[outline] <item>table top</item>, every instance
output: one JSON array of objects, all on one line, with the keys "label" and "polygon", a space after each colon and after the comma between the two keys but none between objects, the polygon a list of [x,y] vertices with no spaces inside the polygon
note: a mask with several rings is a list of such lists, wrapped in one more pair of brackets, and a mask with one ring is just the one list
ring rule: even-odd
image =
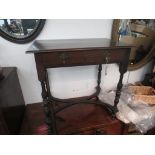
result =
[{"label": "table top", "polygon": [[49,40],[37,40],[33,42],[33,43],[30,47],[26,52],[27,53],[36,53],[47,52],[64,51],[73,51],[82,50],[97,49],[101,49],[122,48],[131,48],[131,46],[124,43],[119,42],[119,43],[111,41],[110,39],[102,38],[90,38],[88,39],[73,39]]}]

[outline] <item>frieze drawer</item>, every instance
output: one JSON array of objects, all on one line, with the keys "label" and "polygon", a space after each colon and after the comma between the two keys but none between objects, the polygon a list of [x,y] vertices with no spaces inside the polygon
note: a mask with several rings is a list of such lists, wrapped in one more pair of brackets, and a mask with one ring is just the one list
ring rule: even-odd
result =
[{"label": "frieze drawer", "polygon": [[84,51],[80,51],[74,52],[76,51],[62,52],[57,52],[45,53],[41,55],[41,58],[39,58],[40,54],[37,54],[36,57],[42,60],[39,62],[41,62],[45,65],[43,66],[52,67],[66,66],[70,66],[85,65],[87,62],[87,65],[95,65],[97,61],[99,63],[97,64],[110,63],[116,63],[120,61],[121,58],[122,60],[125,58],[124,53],[124,51],[120,49],[116,50],[99,50],[93,51],[95,50]]}]

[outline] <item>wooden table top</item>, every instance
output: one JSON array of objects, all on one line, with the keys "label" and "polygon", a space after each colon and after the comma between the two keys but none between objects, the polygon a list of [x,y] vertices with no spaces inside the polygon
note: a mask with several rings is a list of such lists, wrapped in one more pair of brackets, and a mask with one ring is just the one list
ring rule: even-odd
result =
[{"label": "wooden table top", "polygon": [[34,41],[34,42],[27,51],[26,53],[36,53],[47,52],[64,51],[72,50],[73,51],[82,50],[97,49],[101,49],[122,48],[130,48],[132,47],[124,43],[119,42],[114,42],[109,39],[103,38],[90,38],[88,39],[72,39],[54,40],[38,40]]}]

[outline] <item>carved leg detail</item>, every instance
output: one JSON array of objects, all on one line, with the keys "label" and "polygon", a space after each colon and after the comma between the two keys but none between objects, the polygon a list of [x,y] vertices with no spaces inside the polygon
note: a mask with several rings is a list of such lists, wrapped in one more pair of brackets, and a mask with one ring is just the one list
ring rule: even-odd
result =
[{"label": "carved leg detail", "polygon": [[115,108],[117,108],[117,103],[118,105],[120,97],[121,93],[121,90],[123,86],[122,82],[123,80],[124,71],[122,69],[124,68],[121,68],[123,66],[120,66],[120,78],[117,86],[116,94],[115,98],[114,103]]},{"label": "carved leg detail", "polygon": [[96,98],[98,101],[98,96],[100,92],[101,88],[100,87],[101,80],[102,68],[102,64],[99,64],[98,71],[98,75],[97,84],[96,91],[97,95],[96,93]]},{"label": "carved leg detail", "polygon": [[44,109],[46,120],[45,120],[48,127],[48,134],[56,134],[56,128],[55,119],[53,107],[50,108],[49,105],[48,97],[47,93],[48,95],[46,88],[46,84],[43,80],[41,83],[42,89],[42,93],[43,103]]},{"label": "carved leg detail", "polygon": [[45,99],[44,101],[43,99],[43,103],[45,115],[45,121],[48,127],[48,134],[51,134],[49,135],[54,134],[53,131],[52,125],[52,121],[50,112],[48,104],[48,101]]}]

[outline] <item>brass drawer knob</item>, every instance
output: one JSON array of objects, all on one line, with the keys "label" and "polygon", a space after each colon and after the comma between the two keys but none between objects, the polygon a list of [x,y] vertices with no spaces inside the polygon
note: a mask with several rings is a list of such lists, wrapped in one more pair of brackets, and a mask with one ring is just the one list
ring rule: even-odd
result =
[{"label": "brass drawer knob", "polygon": [[59,56],[59,57],[63,64],[66,64],[67,60],[69,60],[69,55],[66,53],[61,53]]},{"label": "brass drawer knob", "polygon": [[106,131],[99,129],[95,129],[94,132],[95,135],[106,135]]}]

